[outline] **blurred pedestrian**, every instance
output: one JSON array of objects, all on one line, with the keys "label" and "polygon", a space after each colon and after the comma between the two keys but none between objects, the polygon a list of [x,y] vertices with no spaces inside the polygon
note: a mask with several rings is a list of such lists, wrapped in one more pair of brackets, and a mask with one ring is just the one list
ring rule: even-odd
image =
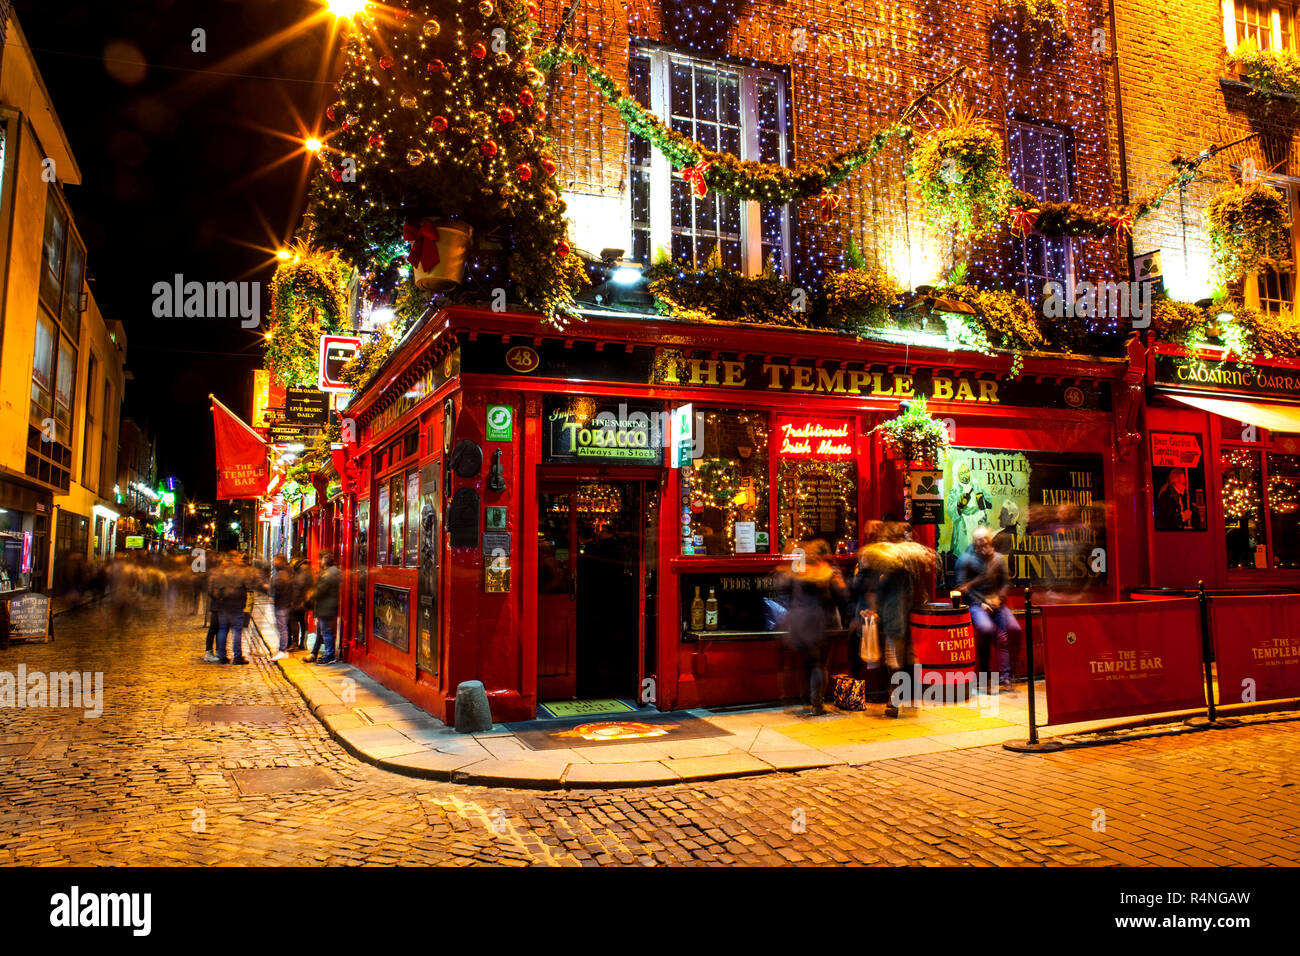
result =
[{"label": "blurred pedestrian", "polygon": [[929,598],[937,559],[935,552],[923,545],[909,540],[911,527],[903,523],[887,522],[878,532],[879,540],[865,547],[859,561],[872,582],[871,602],[877,614],[877,626],[885,666],[889,669],[889,698],[885,710],[886,717],[897,718],[902,704],[915,699],[915,689],[909,669],[913,658],[910,636],[910,612],[924,605]]},{"label": "blurred pedestrian", "polygon": [[785,640],[786,646],[801,662],[808,706],[805,716],[825,714],[824,701],[827,663],[830,649],[829,630],[839,626],[839,609],[846,604],[849,594],[839,570],[830,561],[830,548],[824,540],[816,539],[802,543],[803,558],[794,562],[784,581],[789,601],[785,621],[787,630]]},{"label": "blurred pedestrian", "polygon": [[[312,606],[316,627],[316,639],[308,661],[327,665],[335,663],[335,643],[342,575],[340,570],[335,564],[332,552],[322,551],[319,557],[321,571],[316,582]],[[322,643],[324,653],[321,657]]]},{"label": "blurred pedestrian", "polygon": [[282,660],[289,657],[289,622],[291,607],[295,594],[293,574],[284,555],[276,555],[273,560],[269,587],[279,642],[277,653],[273,656],[272,660]]},{"label": "blurred pedestrian", "polygon": [[[249,663],[242,653],[242,634],[244,627],[244,611],[251,581],[245,557],[240,552],[232,552],[227,560],[215,574],[213,596],[218,622],[216,640],[218,663],[242,665]],[[232,637],[234,657],[229,659],[226,654],[228,634]]]},{"label": "blurred pedestrian", "polygon": [[308,631],[306,618],[313,595],[314,582],[308,562],[301,558],[294,563],[293,582],[290,601],[289,629],[290,649],[306,649],[307,645]]},{"label": "blurred pedestrian", "polygon": [[957,590],[961,591],[970,609],[971,621],[975,628],[981,673],[988,675],[992,648],[996,645],[1000,689],[1005,690],[1012,687],[1010,661],[1009,632],[1019,633],[1020,627],[1003,601],[1011,582],[1005,558],[996,551],[988,528],[979,528],[974,532],[972,543],[957,563]]}]

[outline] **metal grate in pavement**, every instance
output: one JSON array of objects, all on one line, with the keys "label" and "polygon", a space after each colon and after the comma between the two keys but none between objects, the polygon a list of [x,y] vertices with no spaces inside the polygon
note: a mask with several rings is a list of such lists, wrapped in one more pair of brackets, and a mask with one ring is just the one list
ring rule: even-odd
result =
[{"label": "metal grate in pavement", "polygon": [[258,795],[289,792],[299,792],[332,789],[340,786],[333,775],[317,766],[233,771],[232,775],[242,795]]},{"label": "metal grate in pavement", "polygon": [[288,719],[284,707],[263,705],[210,704],[208,705],[191,705],[188,720],[192,723],[284,723]]}]

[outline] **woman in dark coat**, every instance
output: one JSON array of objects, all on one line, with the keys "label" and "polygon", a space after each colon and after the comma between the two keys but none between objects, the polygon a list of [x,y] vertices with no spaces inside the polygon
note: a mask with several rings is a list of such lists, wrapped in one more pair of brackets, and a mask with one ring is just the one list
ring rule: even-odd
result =
[{"label": "woman in dark coat", "polygon": [[932,549],[906,539],[909,530],[906,525],[890,524],[884,528],[881,541],[864,548],[860,562],[870,575],[871,599],[877,614],[878,629],[884,662],[889,671],[890,698],[885,710],[885,716],[898,717],[900,703],[914,699],[913,675],[908,672],[911,663],[910,612],[928,601],[933,584],[936,555]]},{"label": "woman in dark coat", "polygon": [[813,540],[802,544],[803,562],[797,563],[785,582],[789,595],[789,604],[785,619],[787,631],[786,646],[801,659],[808,690],[809,716],[825,714],[824,700],[829,643],[828,630],[836,626],[837,611],[848,602],[849,594],[838,569],[830,563],[830,548],[824,540]]}]

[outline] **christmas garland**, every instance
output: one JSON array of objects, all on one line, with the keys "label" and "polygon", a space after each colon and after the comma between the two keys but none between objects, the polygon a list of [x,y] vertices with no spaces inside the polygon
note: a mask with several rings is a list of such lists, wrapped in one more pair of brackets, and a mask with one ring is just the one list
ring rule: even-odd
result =
[{"label": "christmas garland", "polygon": [[279,264],[271,280],[271,323],[265,339],[264,351],[266,366],[279,382],[287,386],[311,385],[316,382],[320,335],[340,331],[346,317],[348,301],[347,288],[351,271],[347,265],[333,253],[313,249],[299,242],[290,251],[290,257]]},{"label": "christmas garland", "polygon": [[759,277],[750,277],[722,266],[716,257],[702,270],[690,269],[669,261],[654,263],[646,272],[649,290],[659,311],[682,321],[713,322],[730,321],[770,326],[800,328],[808,325],[806,314],[794,310],[795,297],[793,284],[768,272]]},{"label": "christmas garland", "polygon": [[1135,223],[1157,211],[1173,192],[1196,180],[1201,165],[1223,147],[1213,147],[1193,159],[1175,158],[1172,162],[1176,169],[1148,197],[1126,204],[1093,207],[1071,202],[1044,202],[1024,191],[1014,189],[1012,203],[1007,212],[1007,220],[1014,235],[1025,235],[1031,232],[1046,236],[1063,236],[1104,237],[1110,235],[1121,236],[1132,229]]},{"label": "christmas garland", "polygon": [[850,150],[839,152],[824,162],[792,168],[770,163],[742,160],[731,154],[713,150],[664,124],[586,55],[570,48],[551,47],[536,60],[540,69],[547,71],[564,62],[583,68],[604,99],[616,108],[631,132],[648,140],[674,167],[683,170],[683,176],[700,198],[710,189],[745,200],[782,204],[815,196],[822,200],[823,215],[839,204],[828,192],[878,155],[895,137],[911,148],[912,128],[901,122],[873,134],[866,142]]}]

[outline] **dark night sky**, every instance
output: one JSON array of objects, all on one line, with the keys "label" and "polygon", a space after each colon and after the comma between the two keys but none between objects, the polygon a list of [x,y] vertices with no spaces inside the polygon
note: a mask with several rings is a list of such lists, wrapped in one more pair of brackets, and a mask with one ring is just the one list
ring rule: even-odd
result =
[{"label": "dark night sky", "polygon": [[[303,153],[275,166],[296,148],[287,138],[319,118],[333,91],[321,67],[330,39],[325,20],[263,54],[240,57],[266,39],[320,12],[317,0],[135,0],[82,2],[18,1],[14,6],[82,171],[82,185],[65,189],[87,247],[92,289],[104,315],[124,322],[133,381],[128,383],[124,412],[157,436],[160,474],[180,477],[192,498],[212,500],[215,482],[209,391],[247,419],[251,392],[250,371],[260,363],[259,332],[241,329],[238,319],[154,319],[152,286],[181,273],[187,281],[260,280],[265,316],[271,267],[269,251],[291,234],[303,204],[307,171]],[[206,30],[206,53],[192,51],[194,29]]]}]

